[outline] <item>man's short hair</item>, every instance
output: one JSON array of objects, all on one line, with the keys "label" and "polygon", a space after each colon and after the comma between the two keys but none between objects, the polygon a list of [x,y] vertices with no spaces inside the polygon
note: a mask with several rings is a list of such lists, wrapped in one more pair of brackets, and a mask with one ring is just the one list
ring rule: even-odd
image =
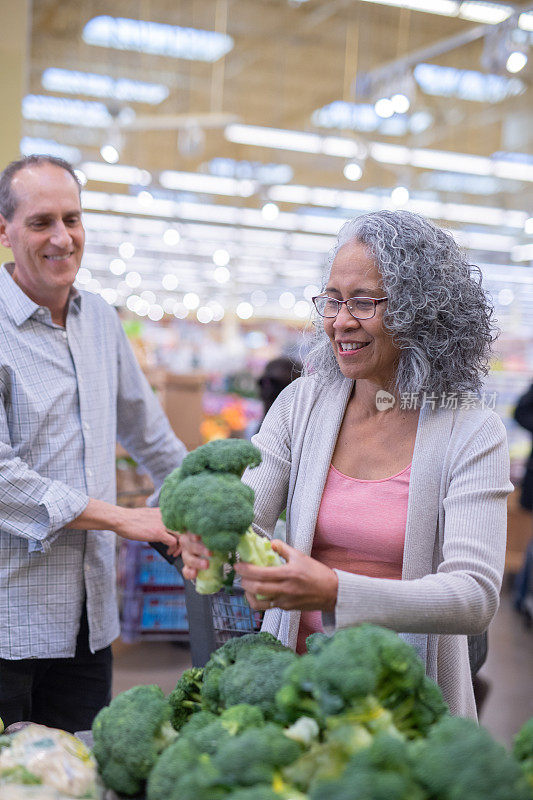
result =
[{"label": "man's short hair", "polygon": [[78,187],[78,191],[81,192],[81,184],[71,164],[65,160],[51,155],[30,155],[10,162],[0,175],[0,212],[7,221],[11,221],[15,213],[17,206],[17,200],[12,188],[12,181],[14,176],[20,171],[33,165],[38,166],[49,164],[63,169],[69,173],[73,178]]}]

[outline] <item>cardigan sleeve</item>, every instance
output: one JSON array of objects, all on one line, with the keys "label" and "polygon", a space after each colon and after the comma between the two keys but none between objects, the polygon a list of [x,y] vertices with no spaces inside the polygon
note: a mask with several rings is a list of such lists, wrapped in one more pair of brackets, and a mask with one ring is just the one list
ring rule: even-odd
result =
[{"label": "cardigan sleeve", "polygon": [[442,544],[442,556],[435,573],[417,579],[397,581],[356,575],[338,570],[339,590],[335,613],[335,626],[340,628],[366,622],[382,625],[399,632],[454,634],[475,634],[485,631],[497,609],[504,565],[506,538],[506,498],[512,487],[509,478],[509,459],[505,428],[496,415],[491,415],[460,447],[452,464],[448,486],[441,511],[444,517]]},{"label": "cardigan sleeve", "polygon": [[259,466],[245,471],[242,481],[254,489],[255,493],[253,526],[258,533],[272,537],[275,525],[282,511],[286,508],[291,464],[291,445],[290,424],[295,385],[291,384],[283,390],[269,410],[257,434],[252,437],[252,443],[261,450],[262,460]]}]

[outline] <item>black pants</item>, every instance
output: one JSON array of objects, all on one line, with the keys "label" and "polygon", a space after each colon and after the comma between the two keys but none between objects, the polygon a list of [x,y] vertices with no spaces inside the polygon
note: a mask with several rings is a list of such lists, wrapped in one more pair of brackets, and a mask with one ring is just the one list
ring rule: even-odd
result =
[{"label": "black pants", "polygon": [[0,714],[5,726],[20,721],[30,721],[72,732],[89,729],[97,712],[111,701],[112,655],[110,646],[93,653],[89,650],[87,614],[84,606],[78,635],[75,657],[69,658],[6,660],[0,658]]}]

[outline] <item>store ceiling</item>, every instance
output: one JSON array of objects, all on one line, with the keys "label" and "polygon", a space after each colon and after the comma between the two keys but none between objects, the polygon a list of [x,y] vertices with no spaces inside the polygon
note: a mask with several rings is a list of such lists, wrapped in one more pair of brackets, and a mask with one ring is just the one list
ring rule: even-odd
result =
[{"label": "store ceiling", "polygon": [[[72,124],[50,121],[29,118],[46,115],[42,100],[26,99],[24,129],[27,150],[51,147],[30,142],[39,139],[72,147],[77,166],[98,178],[99,170],[86,164],[105,164],[100,151],[107,143],[119,150],[119,163],[149,172],[130,183],[89,179],[84,194],[88,235],[86,265],[112,302],[124,302],[129,294],[148,290],[167,311],[187,293],[197,293],[199,305],[216,301],[228,308],[245,301],[258,306],[255,313],[294,315],[294,307],[279,307],[278,296],[289,289],[299,301],[307,285],[319,285],[323,258],[343,217],[394,204],[422,212],[453,230],[478,262],[523,265],[533,261],[532,215],[533,179],[531,87],[533,55],[529,32],[520,29],[514,48],[531,54],[528,64],[514,76],[505,70],[504,39],[524,11],[533,10],[533,3],[514,3],[515,15],[499,26],[398,7],[392,4],[353,0],[191,0],[187,2],[156,0],[62,3],[57,0],[33,0],[29,94],[104,104],[105,121],[86,124],[95,107],[75,110]],[[82,39],[88,21],[103,15],[228,34],[234,42],[230,51],[212,63],[92,45]],[[495,102],[440,96],[422,90],[419,63],[430,64],[501,75],[490,87],[493,92],[511,94]],[[52,68],[107,77],[113,91],[126,80],[158,85],[166,98],[154,104],[91,96],[86,89],[65,91],[73,76],[45,71]],[[319,134],[296,145],[312,152],[244,144],[262,133],[249,126]],[[411,99],[408,112],[383,121],[371,109],[376,100],[405,90]],[[447,72],[436,79],[441,88],[460,78],[463,95],[485,89],[479,77]],[[197,188],[193,183],[197,174],[236,179],[237,183]],[[359,164],[363,174],[356,183],[345,178],[342,170],[351,159]],[[125,266],[108,267],[125,241],[136,251],[121,258]],[[453,164],[449,158],[453,152],[485,158]],[[124,282],[129,272],[139,273],[141,284]],[[268,302],[256,304],[251,295],[260,289]],[[487,3],[462,3],[486,14]],[[358,105],[328,107],[339,100]],[[161,30],[150,29],[152,45]],[[261,207],[275,200],[277,209]],[[275,140],[267,130],[267,144]]]}]

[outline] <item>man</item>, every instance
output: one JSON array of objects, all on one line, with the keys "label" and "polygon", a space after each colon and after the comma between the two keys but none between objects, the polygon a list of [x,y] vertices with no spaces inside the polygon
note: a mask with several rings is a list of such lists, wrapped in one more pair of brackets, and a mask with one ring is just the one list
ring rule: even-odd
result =
[{"label": "man", "polygon": [[0,242],[13,250],[14,262],[0,267],[0,714],[6,725],[24,719],[72,731],[89,728],[97,711],[111,699],[111,642],[120,633],[115,588],[115,532],[124,538],[165,543],[173,556],[179,552],[176,537],[164,529],[158,508],[125,509],[115,504],[115,444],[117,439],[149,472],[157,489],[166,475],[180,463],[186,450],[172,431],[129,346],[115,310],[97,296],[72,288],[85,249],[79,184],[70,164],[48,156],[31,156],[9,165],[0,176]]}]

